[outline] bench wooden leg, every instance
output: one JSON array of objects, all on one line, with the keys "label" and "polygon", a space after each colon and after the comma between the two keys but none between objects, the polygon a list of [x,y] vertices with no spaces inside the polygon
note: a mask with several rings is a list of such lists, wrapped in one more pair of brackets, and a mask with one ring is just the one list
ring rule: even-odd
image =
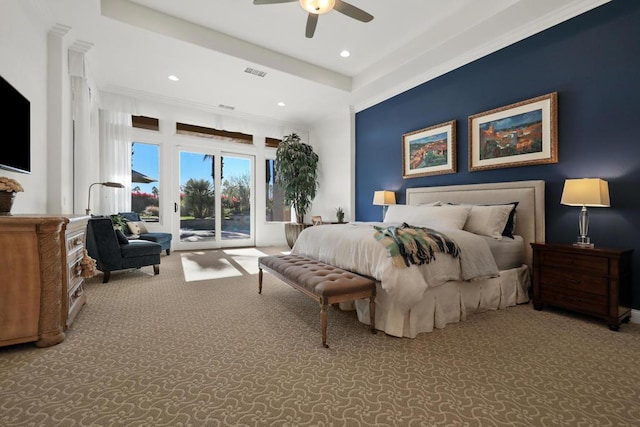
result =
[{"label": "bench wooden leg", "polygon": [[263,276],[263,272],[262,268],[259,268],[259,294],[261,294],[262,288]]},{"label": "bench wooden leg", "polygon": [[374,334],[378,333],[375,327],[375,296],[373,295],[369,298],[370,300],[370,304],[369,302],[370,308],[370,316],[371,330],[373,334]]},{"label": "bench wooden leg", "polygon": [[324,348],[328,348],[329,347],[326,342],[327,340],[327,305],[326,301],[322,301],[321,304],[321,323],[322,343]]}]

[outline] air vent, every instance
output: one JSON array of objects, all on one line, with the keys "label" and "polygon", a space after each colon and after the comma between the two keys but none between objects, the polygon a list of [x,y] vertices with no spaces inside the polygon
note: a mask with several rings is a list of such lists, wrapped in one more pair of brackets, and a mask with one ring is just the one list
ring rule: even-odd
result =
[{"label": "air vent", "polygon": [[266,72],[249,67],[247,67],[244,71],[247,73],[261,77],[265,77],[266,76]]},{"label": "air vent", "polygon": [[221,104],[219,104],[218,107],[226,110],[235,110],[235,107],[227,105]]}]

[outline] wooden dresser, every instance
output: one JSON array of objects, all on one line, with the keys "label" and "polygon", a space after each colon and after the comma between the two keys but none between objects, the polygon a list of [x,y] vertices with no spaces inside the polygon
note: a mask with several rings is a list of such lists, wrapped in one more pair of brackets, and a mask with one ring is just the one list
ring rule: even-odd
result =
[{"label": "wooden dresser", "polygon": [[35,341],[38,348],[54,345],[64,340],[64,332],[72,322],[86,301],[84,293],[84,281],[80,274],[80,261],[82,260],[88,216],[22,215],[0,216],[0,346]]},{"label": "wooden dresser", "polygon": [[603,248],[582,248],[567,244],[546,244],[532,243],[533,253],[533,302],[535,310],[539,310],[546,304],[602,318],[607,322],[611,330],[619,330],[621,322],[629,320],[631,315],[631,257],[633,250],[627,250]]}]

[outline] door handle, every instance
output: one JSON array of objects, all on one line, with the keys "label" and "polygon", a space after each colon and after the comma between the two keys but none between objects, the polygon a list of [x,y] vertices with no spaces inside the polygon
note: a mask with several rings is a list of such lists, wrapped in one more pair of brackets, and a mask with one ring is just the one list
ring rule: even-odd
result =
[{"label": "door handle", "polygon": [[174,212],[176,212],[177,214],[178,210],[178,204],[174,202]]}]

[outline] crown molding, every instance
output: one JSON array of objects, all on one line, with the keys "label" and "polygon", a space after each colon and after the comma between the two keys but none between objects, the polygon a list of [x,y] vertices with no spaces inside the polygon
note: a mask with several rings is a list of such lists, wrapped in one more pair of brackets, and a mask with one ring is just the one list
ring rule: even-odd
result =
[{"label": "crown molding", "polygon": [[436,78],[508,46],[518,42],[602,5],[610,2],[612,0],[577,0],[569,4],[526,24],[520,26],[476,48],[467,51],[435,66],[431,67],[416,75],[415,70],[424,69],[419,63],[428,61],[424,54],[413,59],[402,66],[373,82],[353,91],[351,99],[356,113]]}]

